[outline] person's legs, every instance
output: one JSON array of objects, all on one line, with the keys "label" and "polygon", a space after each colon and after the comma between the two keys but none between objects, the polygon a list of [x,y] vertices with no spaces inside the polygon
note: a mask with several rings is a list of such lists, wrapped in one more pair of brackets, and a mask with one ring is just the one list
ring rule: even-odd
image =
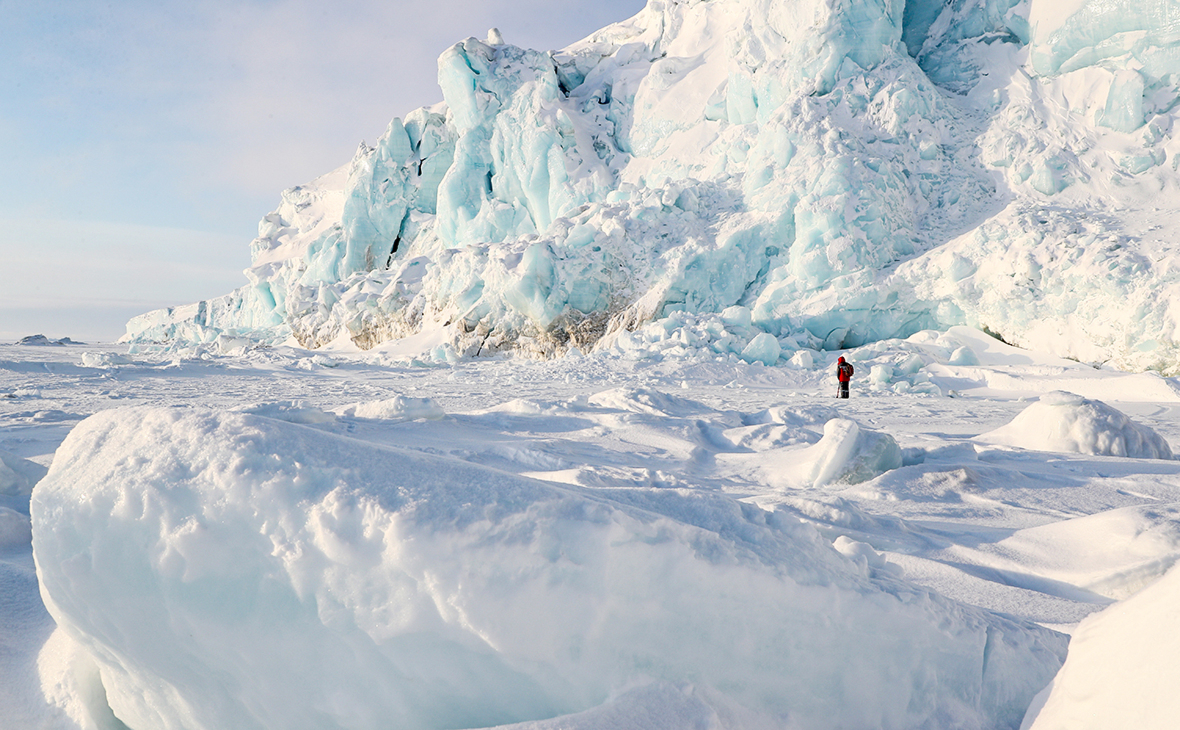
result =
[{"label": "person's legs", "polygon": [[845,381],[839,383],[839,390],[838,397],[846,399],[849,398],[849,382]]}]

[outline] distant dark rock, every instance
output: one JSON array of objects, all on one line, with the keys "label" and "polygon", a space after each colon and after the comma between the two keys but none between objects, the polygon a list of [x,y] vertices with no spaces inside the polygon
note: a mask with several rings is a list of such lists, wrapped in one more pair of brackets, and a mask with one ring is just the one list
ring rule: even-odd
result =
[{"label": "distant dark rock", "polygon": [[86,344],[84,343],[75,341],[67,337],[55,340],[52,340],[41,334],[26,336],[17,342],[18,345],[54,346],[77,345]]}]

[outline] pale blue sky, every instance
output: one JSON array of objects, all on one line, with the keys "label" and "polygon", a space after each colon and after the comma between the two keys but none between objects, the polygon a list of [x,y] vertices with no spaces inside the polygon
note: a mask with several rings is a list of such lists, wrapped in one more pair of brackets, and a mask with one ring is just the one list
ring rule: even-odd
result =
[{"label": "pale blue sky", "polygon": [[122,334],[126,319],[141,311],[222,295],[241,285],[258,220],[277,205],[280,191],[347,163],[360,141],[374,142],[393,117],[442,99],[435,80],[437,55],[458,40],[499,27],[509,43],[543,49],[561,47],[643,8],[644,0],[436,0],[432,2],[337,0],[196,0],[188,1],[0,0],[0,342],[40,332],[53,337],[112,340]]}]

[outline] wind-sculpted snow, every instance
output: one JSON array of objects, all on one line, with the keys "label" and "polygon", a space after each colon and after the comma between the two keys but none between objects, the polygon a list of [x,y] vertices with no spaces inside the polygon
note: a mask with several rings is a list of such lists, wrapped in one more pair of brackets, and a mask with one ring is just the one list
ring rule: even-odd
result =
[{"label": "wind-sculpted snow", "polygon": [[1167,442],[1150,428],[1134,423],[1124,414],[1100,401],[1090,400],[1062,391],[1054,391],[1044,396],[1021,413],[1009,424],[977,437],[980,441],[1047,451],[1059,451],[1140,458],[1171,459],[1173,454]]},{"label": "wind-sculpted snow", "polygon": [[1095,730],[1112,727],[1165,728],[1173,725],[1180,707],[1177,695],[1166,689],[1168,672],[1161,672],[1159,668],[1174,666],[1179,647],[1175,625],[1180,589],[1180,571],[1173,571],[1129,599],[1083,621],[1071,640],[1069,656],[1061,671],[1030,710],[1024,725],[1031,730]]},{"label": "wind-sculpted snow", "polygon": [[129,323],[128,336],[136,342],[209,343],[227,335],[277,343],[293,336],[306,347],[348,338],[363,348],[422,332],[442,332],[448,360],[508,350],[546,356],[617,343],[618,336],[681,313],[704,317],[737,306],[751,312],[745,359],[769,364],[792,357],[801,344],[832,349],[963,324],[999,333],[1012,344],[1133,369],[1180,369],[1180,277],[1174,267],[1180,219],[1166,202],[1180,191],[1174,119],[1180,94],[1176,11],[1168,4],[986,0],[896,2],[881,0],[651,0],[642,12],[561,51],[543,52],[508,45],[497,31],[457,44],[440,56],[438,78],[445,102],[395,119],[374,146],[362,145],[349,166],[283,194],[282,204],[260,226],[247,286],[221,299],[143,315]]},{"label": "wind-sculpted snow", "polygon": [[[790,728],[891,727],[1016,728],[1030,699],[1059,668],[1064,636],[950,601],[863,566],[870,549],[844,541],[845,558],[814,530],[790,517],[703,491],[567,488],[442,457],[375,446],[311,428],[247,414],[161,408],[106,411],[87,419],[70,433],[33,496],[33,546],[46,605],[62,631],[97,668],[109,706],[129,729],[389,728],[473,728],[592,710],[596,716],[664,705],[693,718],[731,711]],[[692,404],[627,390],[613,399],[682,411]],[[618,692],[652,682],[645,698],[602,704]]]}]

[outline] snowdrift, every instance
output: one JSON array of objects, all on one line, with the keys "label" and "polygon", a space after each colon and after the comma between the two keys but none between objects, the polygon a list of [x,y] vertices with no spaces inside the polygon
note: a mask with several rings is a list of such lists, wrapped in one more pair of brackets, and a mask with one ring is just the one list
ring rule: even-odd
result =
[{"label": "snowdrift", "polygon": [[1175,629],[1180,613],[1180,570],[1172,570],[1155,584],[1082,622],[1071,639],[1068,659],[1056,678],[1030,710],[1023,726],[1030,730],[1097,730],[1101,728],[1128,727],[1146,730],[1172,728],[1180,711],[1180,698],[1173,690],[1180,675],[1177,658],[1180,654],[1180,638]]},{"label": "snowdrift", "polygon": [[1126,415],[1100,401],[1085,399],[1071,393],[1056,391],[1042,397],[1005,426],[977,437],[979,441],[1044,451],[1054,451],[1139,458],[1172,459],[1172,452],[1167,442],[1152,429],[1132,422]]},{"label": "snowdrift", "polygon": [[[747,319],[709,327],[747,360],[771,365],[800,347],[832,349],[962,324],[996,332],[1013,344],[1130,369],[1180,370],[1177,216],[1161,203],[1180,191],[1176,126],[1180,57],[1173,12],[1163,3],[932,2],[886,3],[869,0],[651,0],[642,12],[557,52],[539,52],[506,44],[498,31],[457,43],[438,58],[443,103],[396,118],[372,147],[363,143],[350,164],[283,194],[279,208],[261,221],[244,287],[221,298],[143,315],[129,322],[127,338],[136,343],[282,342],[293,336],[305,348],[348,340],[365,349],[395,338],[422,335],[421,347],[451,359],[508,350],[546,356],[611,342],[651,321],[744,309]],[[684,347],[714,346],[698,337]]]},{"label": "snowdrift", "polygon": [[[389,728],[472,728],[580,713],[607,719],[661,705],[683,718],[761,717],[769,724],[819,730],[837,727],[1015,728],[1034,694],[1054,676],[1064,652],[1063,635],[950,601],[845,559],[807,525],[720,496],[671,490],[594,490],[556,486],[450,459],[374,446],[301,425],[246,414],[180,409],[142,408],[101,412],[74,428],[32,497],[33,546],[45,603],[64,635],[94,664],[113,714],[132,729]],[[623,692],[638,686],[650,697],[630,703]],[[45,677],[49,698],[65,679]]]}]

